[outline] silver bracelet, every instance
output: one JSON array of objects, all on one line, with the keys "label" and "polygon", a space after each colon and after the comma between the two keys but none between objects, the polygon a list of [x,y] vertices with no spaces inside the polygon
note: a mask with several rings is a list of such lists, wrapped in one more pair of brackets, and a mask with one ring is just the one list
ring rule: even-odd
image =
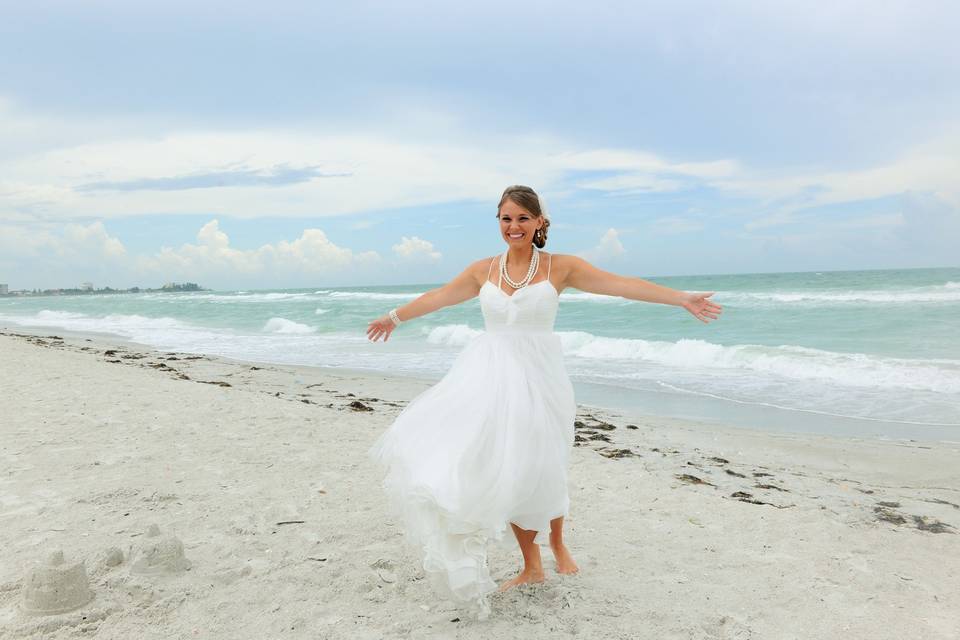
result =
[{"label": "silver bracelet", "polygon": [[390,310],[389,315],[390,319],[394,324],[396,326],[402,322],[397,315],[396,308]]}]

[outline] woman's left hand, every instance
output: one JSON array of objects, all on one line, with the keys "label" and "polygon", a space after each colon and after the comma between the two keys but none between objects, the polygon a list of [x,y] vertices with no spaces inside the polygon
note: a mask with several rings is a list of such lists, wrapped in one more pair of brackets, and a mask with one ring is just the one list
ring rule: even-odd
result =
[{"label": "woman's left hand", "polygon": [[384,342],[388,340],[389,336],[396,326],[387,314],[371,322],[368,324],[367,333],[368,339],[375,342],[382,337]]},{"label": "woman's left hand", "polygon": [[707,323],[713,319],[717,319],[722,311],[722,306],[708,299],[714,292],[707,293],[687,293],[686,298],[681,306],[702,322]]}]

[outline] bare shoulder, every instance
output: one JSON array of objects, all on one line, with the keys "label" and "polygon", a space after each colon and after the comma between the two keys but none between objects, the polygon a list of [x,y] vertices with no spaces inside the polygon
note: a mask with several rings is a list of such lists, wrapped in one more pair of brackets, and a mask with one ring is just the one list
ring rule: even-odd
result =
[{"label": "bare shoulder", "polygon": [[585,265],[589,264],[582,258],[576,255],[562,254],[548,254],[544,257],[549,257],[550,263],[551,280],[558,291],[562,291],[569,286],[573,286],[571,280],[577,272],[581,272]]},{"label": "bare shoulder", "polygon": [[546,252],[541,252],[551,259],[552,273],[565,274],[579,266],[585,264],[584,259],[576,255],[560,254],[550,254]]},{"label": "bare shoulder", "polygon": [[546,257],[550,257],[554,266],[562,266],[571,262],[572,260],[577,259],[577,256],[568,255],[566,254],[552,253],[541,250],[542,256]]},{"label": "bare shoulder", "polygon": [[488,273],[492,271],[494,262],[495,262],[498,256],[491,256],[482,258],[473,262],[465,269],[465,273],[468,273],[476,279],[478,284],[481,285],[487,278]]},{"label": "bare shoulder", "polygon": [[488,269],[492,269],[491,265],[495,264],[499,256],[493,256],[489,257],[485,257],[478,260],[471,264],[469,268],[472,271],[476,271],[483,275],[487,273]]}]

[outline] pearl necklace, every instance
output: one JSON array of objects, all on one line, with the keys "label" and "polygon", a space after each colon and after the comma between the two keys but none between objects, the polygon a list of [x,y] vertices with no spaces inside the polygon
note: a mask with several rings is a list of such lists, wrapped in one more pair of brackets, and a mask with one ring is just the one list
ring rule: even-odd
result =
[{"label": "pearl necklace", "polygon": [[533,244],[533,251],[526,276],[519,282],[513,281],[508,274],[506,266],[507,256],[509,249],[504,252],[501,256],[499,265],[502,278],[514,289],[518,289],[527,286],[536,273],[539,265],[539,249]]}]

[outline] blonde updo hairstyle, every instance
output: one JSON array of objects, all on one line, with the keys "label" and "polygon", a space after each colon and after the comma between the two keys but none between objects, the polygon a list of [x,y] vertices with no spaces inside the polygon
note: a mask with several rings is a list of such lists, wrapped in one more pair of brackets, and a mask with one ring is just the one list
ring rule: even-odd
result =
[{"label": "blonde updo hairstyle", "polygon": [[539,197],[532,188],[522,185],[513,185],[506,188],[503,193],[497,208],[497,219],[500,215],[500,210],[505,202],[509,200],[515,204],[523,208],[536,218],[544,218],[544,223],[542,227],[536,231],[534,235],[533,244],[539,248],[544,248],[547,238],[547,232],[550,225],[550,220],[542,214]]}]

